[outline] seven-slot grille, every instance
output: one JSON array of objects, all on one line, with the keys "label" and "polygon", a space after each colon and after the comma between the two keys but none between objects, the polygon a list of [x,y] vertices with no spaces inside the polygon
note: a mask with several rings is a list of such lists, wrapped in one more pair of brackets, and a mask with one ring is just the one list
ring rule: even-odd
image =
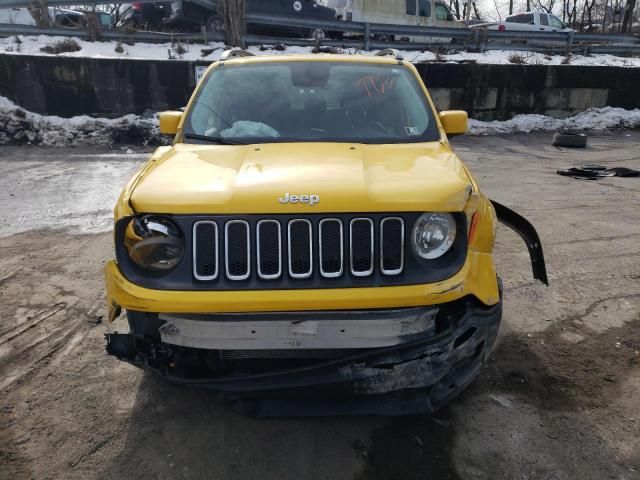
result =
[{"label": "seven-slot grille", "polygon": [[390,216],[377,220],[366,217],[357,217],[350,220],[328,217],[316,223],[302,217],[288,220],[263,219],[253,224],[237,219],[216,222],[211,220],[198,221],[193,224],[193,277],[201,281],[212,281],[223,275],[230,281],[242,281],[254,276],[262,280],[276,280],[286,276],[294,281],[311,278],[317,272],[321,278],[329,279],[342,277],[348,273],[355,277],[369,277],[377,271],[386,276],[395,276],[404,272],[405,226],[403,218]]}]

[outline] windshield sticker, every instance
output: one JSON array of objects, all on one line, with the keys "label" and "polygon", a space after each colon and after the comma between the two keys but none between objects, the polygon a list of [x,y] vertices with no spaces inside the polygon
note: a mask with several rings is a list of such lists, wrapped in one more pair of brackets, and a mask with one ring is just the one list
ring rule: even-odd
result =
[{"label": "windshield sticker", "polygon": [[370,98],[375,94],[383,95],[394,87],[395,79],[391,78],[386,74],[380,74],[375,76],[369,75],[360,78],[356,83],[356,85],[363,89]]},{"label": "windshield sticker", "polygon": [[405,126],[405,130],[408,136],[418,136],[419,134],[418,128],[413,126]]}]

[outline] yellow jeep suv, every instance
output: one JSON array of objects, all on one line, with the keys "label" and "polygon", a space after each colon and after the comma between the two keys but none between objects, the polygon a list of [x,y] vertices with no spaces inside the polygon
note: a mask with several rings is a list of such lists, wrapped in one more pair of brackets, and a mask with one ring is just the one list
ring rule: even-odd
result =
[{"label": "yellow jeep suv", "polygon": [[531,254],[534,276],[546,283],[544,260],[537,233],[527,221],[502,205],[493,204],[479,190],[475,180],[453,152],[446,137],[466,132],[466,112],[437,111],[415,68],[391,50],[376,56],[345,55],[253,56],[241,51],[229,51],[208,69],[183,112],[164,112],[160,117],[160,131],[175,136],[171,147],[160,147],[125,187],[115,207],[115,257],[105,268],[109,320],[115,319],[125,308],[131,332],[107,334],[107,352],[176,382],[223,391],[234,408],[252,415],[399,414],[435,411],[461,391],[477,374],[494,344],[501,319],[501,291],[492,256],[497,218],[523,235]]}]

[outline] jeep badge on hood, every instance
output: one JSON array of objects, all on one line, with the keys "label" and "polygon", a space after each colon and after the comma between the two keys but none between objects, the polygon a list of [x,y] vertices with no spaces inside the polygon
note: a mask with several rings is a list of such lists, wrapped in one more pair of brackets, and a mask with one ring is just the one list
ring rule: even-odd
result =
[{"label": "jeep badge on hood", "polygon": [[320,196],[315,194],[307,195],[308,194],[298,195],[291,194],[287,192],[283,196],[278,198],[278,201],[283,204],[292,203],[308,203],[311,207],[320,202]]}]

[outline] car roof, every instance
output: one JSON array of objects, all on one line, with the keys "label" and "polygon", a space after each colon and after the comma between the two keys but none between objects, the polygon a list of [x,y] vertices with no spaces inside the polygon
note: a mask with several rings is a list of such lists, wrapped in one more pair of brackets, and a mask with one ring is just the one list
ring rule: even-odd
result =
[{"label": "car roof", "polygon": [[397,64],[402,63],[400,60],[390,55],[380,56],[373,55],[341,54],[281,54],[279,55],[262,55],[250,56],[232,57],[224,60],[225,63],[229,62],[233,64],[244,64],[280,62],[289,61],[298,62],[320,62],[325,61],[353,63],[390,64]]}]

